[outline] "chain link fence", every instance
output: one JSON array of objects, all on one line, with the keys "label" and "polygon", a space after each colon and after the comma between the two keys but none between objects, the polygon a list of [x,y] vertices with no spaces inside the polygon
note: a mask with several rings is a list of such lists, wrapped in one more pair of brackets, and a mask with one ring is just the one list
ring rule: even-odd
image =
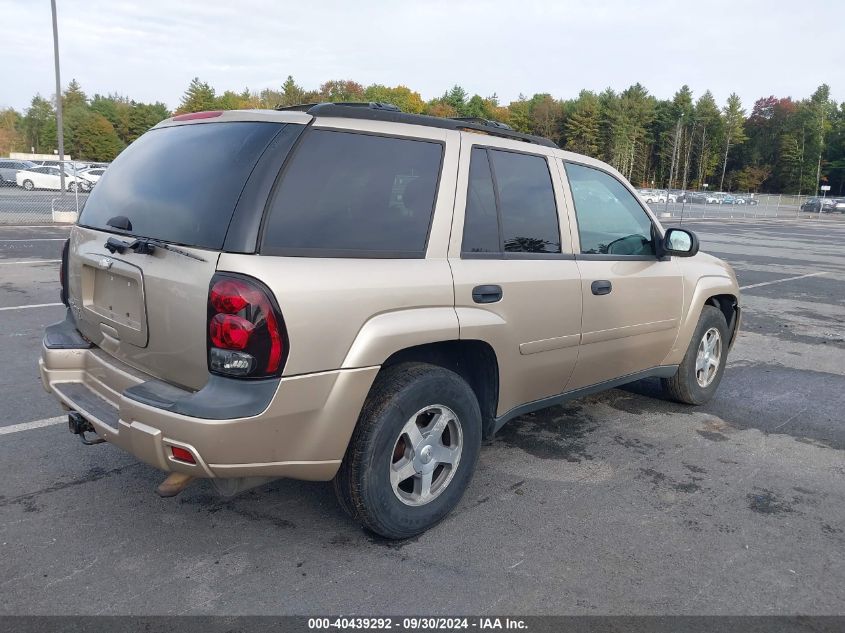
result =
[{"label": "chain link fence", "polygon": [[[69,161],[48,161],[41,164],[14,158],[0,159],[0,225],[31,225],[74,222],[105,167],[98,165],[96,171],[90,172],[95,166]],[[62,189],[61,169],[64,171],[64,189]],[[23,164],[27,166],[23,169],[17,169]]]},{"label": "chain link fence", "polygon": [[[832,219],[836,218],[845,220],[845,198],[837,198],[787,194],[760,194],[728,197],[728,201],[708,202],[700,201],[701,192],[690,192],[691,196],[683,195],[687,192],[672,192],[667,202],[664,193],[659,201],[648,202],[649,206],[658,217],[677,219],[719,219],[723,220],[740,219],[765,220],[783,218]],[[693,202],[688,202],[687,198],[692,198]]]},{"label": "chain link fence", "polygon": [[[755,194],[723,198],[718,202],[704,202],[701,198],[707,195],[701,192],[671,192],[667,202],[665,190],[651,195],[651,202],[641,193],[643,199],[658,217],[669,219],[745,219],[764,220],[782,218],[840,219],[845,220],[845,198],[826,197],[824,205],[819,203],[819,198],[815,196],[780,194]],[[0,225],[31,225],[74,222],[96,183],[75,185],[74,176],[65,180],[66,191],[60,191],[58,184],[45,181],[35,182],[35,177],[4,178],[0,183]],[[837,207],[834,200],[838,200],[841,204]]]}]

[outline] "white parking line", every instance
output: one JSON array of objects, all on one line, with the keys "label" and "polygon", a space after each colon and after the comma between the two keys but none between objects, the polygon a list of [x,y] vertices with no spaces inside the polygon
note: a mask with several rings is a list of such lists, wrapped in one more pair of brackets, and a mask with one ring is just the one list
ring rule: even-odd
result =
[{"label": "white parking line", "polygon": [[57,306],[61,306],[65,304],[59,303],[48,303],[46,304],[38,304],[18,306],[0,307],[0,311],[6,311],[23,309],[34,308],[52,307]]},{"label": "white parking line", "polygon": [[62,261],[60,259],[44,260],[34,259],[32,260],[18,261],[4,262],[0,262],[0,265],[19,265],[28,264],[51,263],[57,263]]},{"label": "white parking line", "polygon": [[26,242],[49,241],[66,241],[67,238],[42,238],[20,239],[4,239],[0,238],[0,242]]},{"label": "white parking line", "polygon": [[0,427],[0,435],[8,434],[39,428],[55,425],[68,422],[67,416],[60,416],[56,417],[22,423],[8,426]]},{"label": "white parking line", "polygon": [[811,277],[829,274],[828,270],[827,271],[819,272],[802,275],[780,279],[743,286],[740,287],[740,290],[744,290],[775,284]]}]

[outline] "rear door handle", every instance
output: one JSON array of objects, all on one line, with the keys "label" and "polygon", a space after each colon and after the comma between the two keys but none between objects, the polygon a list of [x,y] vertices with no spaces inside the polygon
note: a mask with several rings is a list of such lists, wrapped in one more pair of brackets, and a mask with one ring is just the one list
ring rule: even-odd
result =
[{"label": "rear door handle", "polygon": [[498,285],[481,285],[475,287],[472,292],[473,301],[481,304],[497,302],[501,300],[503,295],[502,288]]},{"label": "rear door handle", "polygon": [[591,283],[591,288],[592,294],[597,295],[606,295],[611,293],[612,289],[612,283],[608,280],[597,280]]}]

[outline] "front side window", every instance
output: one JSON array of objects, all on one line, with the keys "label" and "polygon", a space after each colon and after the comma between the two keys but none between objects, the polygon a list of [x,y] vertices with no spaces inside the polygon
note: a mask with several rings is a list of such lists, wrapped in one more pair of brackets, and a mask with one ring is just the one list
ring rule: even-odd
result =
[{"label": "front side window", "polygon": [[582,253],[593,255],[650,256],[655,254],[652,233],[652,224],[648,216],[627,188],[613,176],[597,169],[572,163],[564,163],[573,197]]},{"label": "front side window", "polygon": [[356,257],[424,257],[434,205],[444,146],[436,142],[326,130],[311,130],[290,160],[271,205],[263,240],[263,251],[269,254]]},{"label": "front side window", "polygon": [[546,159],[540,156],[477,147],[472,150],[465,216],[464,237],[462,247],[462,253],[506,252],[513,253],[561,253],[560,233],[552,182]]}]

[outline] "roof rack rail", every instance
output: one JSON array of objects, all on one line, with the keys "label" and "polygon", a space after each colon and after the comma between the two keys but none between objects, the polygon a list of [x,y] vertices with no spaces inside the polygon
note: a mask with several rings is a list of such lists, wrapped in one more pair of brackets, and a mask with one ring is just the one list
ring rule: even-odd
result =
[{"label": "roof rack rail", "polygon": [[[400,108],[393,104],[382,102],[330,102],[331,105],[361,108],[367,108],[377,110],[396,112],[401,112]],[[291,106],[277,106],[274,110],[284,110],[307,111],[316,106],[325,105],[327,103],[313,103],[309,104],[302,104]]]},{"label": "roof rack rail", "polygon": [[326,117],[349,118],[384,121],[485,134],[554,148],[558,148],[557,144],[546,138],[517,132],[505,124],[476,117],[446,118],[425,115],[404,113],[396,105],[379,102],[325,102],[313,104],[304,104],[293,106],[279,106],[274,109],[282,111],[303,111],[315,117]]},{"label": "roof rack rail", "polygon": [[481,117],[449,117],[453,120],[472,123],[509,131],[513,131],[512,127],[504,123],[498,121],[485,119]]}]

